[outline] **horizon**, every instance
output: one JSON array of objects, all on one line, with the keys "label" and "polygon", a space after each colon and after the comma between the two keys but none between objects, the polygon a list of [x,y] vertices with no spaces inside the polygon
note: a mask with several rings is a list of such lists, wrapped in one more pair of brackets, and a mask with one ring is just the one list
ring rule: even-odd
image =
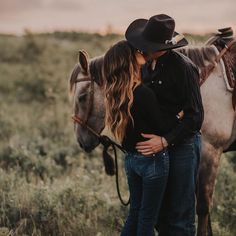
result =
[{"label": "horizon", "polygon": [[[115,35],[120,36],[124,35],[123,32],[114,31],[110,31],[110,27],[109,26],[109,30],[96,30],[92,31],[77,29],[78,30],[72,29],[71,30],[65,29],[59,29],[44,31],[34,31],[28,28],[25,28],[22,33],[5,32],[1,32],[0,30],[0,36],[5,36],[22,37],[28,34],[37,35],[51,34],[60,33],[64,33],[68,34],[72,33],[81,34],[87,34],[104,36]],[[218,33],[217,29],[213,30],[215,31],[201,32],[181,32],[181,34],[189,36],[208,36],[213,34]],[[236,32],[235,30],[234,34],[235,36],[235,32]],[[233,26],[232,29],[234,30]]]}]

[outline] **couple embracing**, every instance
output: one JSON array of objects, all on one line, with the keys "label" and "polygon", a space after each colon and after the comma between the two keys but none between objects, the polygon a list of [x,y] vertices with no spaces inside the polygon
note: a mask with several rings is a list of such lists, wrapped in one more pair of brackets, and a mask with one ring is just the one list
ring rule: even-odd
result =
[{"label": "couple embracing", "polygon": [[194,64],[187,58],[173,49],[187,45],[187,40],[181,35],[174,31],[175,27],[174,19],[164,14],[152,16],[149,20],[143,19],[138,19],[131,23],[125,33],[126,40],[120,41],[108,50],[104,58],[105,94],[106,118],[106,124],[113,134],[122,144],[127,153],[125,157],[125,167],[130,193],[130,207],[128,216],[120,236],[153,236],[155,227],[159,236],[195,236],[195,194],[198,168],[200,159],[200,149],[201,145],[200,130],[203,120],[203,108],[198,81],[199,73]]}]

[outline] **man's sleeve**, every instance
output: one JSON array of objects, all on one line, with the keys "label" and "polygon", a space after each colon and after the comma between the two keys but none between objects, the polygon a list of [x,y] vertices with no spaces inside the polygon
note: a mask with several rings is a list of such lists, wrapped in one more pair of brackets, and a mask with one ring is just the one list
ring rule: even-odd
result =
[{"label": "man's sleeve", "polygon": [[183,76],[182,80],[183,84],[180,90],[183,93],[185,101],[183,106],[184,116],[183,118],[174,129],[165,135],[164,137],[168,143],[168,145],[172,146],[183,141],[183,139],[191,136],[195,132],[200,130],[202,124],[203,118],[203,107],[202,102],[199,85],[199,73],[196,67],[191,64],[187,64],[183,69]]}]

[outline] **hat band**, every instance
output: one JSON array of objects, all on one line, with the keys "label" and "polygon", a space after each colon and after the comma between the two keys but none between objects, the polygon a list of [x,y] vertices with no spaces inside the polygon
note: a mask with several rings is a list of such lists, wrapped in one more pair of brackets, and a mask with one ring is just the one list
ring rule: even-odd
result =
[{"label": "hat band", "polygon": [[175,45],[184,38],[184,35],[177,35],[170,40],[166,40],[165,43],[166,44],[170,44]]}]

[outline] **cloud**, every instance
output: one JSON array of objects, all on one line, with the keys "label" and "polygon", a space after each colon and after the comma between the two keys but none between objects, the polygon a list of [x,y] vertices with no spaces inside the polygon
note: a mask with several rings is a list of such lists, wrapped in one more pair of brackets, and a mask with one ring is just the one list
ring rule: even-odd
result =
[{"label": "cloud", "polygon": [[32,0],[0,0],[0,12],[6,14],[7,14],[24,10],[28,10],[36,8],[40,8],[42,6],[43,2],[44,1]]},{"label": "cloud", "polygon": [[68,10],[73,11],[77,11],[82,9],[82,5],[81,1],[77,0],[0,0],[0,13],[3,14],[9,14],[13,13],[17,14],[19,13],[28,11],[33,10],[61,10],[67,11]]},{"label": "cloud", "polygon": [[82,9],[83,8],[83,4],[79,1],[73,0],[66,0],[68,1],[62,0],[53,0],[49,5],[49,7],[59,9],[68,10],[77,11]]}]

